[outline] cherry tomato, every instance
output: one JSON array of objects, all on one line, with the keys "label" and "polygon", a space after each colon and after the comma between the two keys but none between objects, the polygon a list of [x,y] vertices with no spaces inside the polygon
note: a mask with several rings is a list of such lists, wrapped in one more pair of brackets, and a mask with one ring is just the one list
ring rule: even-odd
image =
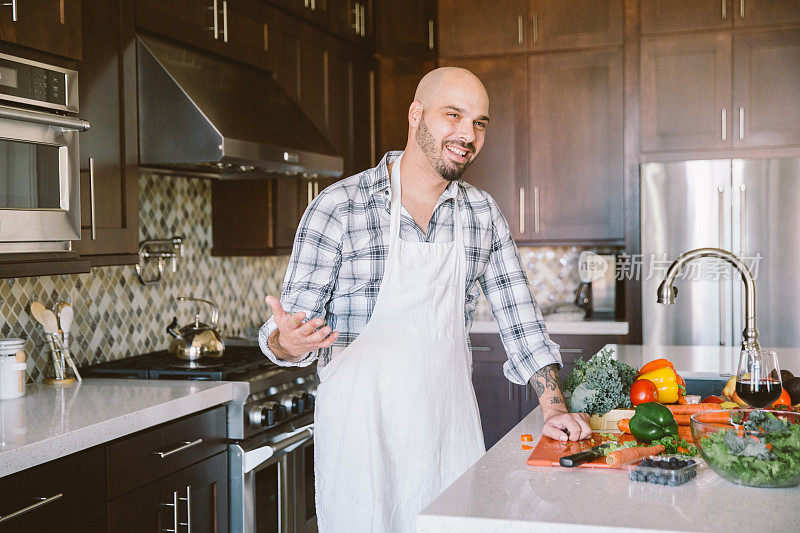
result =
[{"label": "cherry tomato", "polygon": [[791,406],[791,399],[787,391],[783,387],[782,390],[781,395],[770,407],[776,407],[774,406],[782,405]]},{"label": "cherry tomato", "polygon": [[658,402],[658,391],[656,386],[652,381],[644,379],[638,379],[632,384],[630,392],[631,401],[634,406],[648,402]]}]

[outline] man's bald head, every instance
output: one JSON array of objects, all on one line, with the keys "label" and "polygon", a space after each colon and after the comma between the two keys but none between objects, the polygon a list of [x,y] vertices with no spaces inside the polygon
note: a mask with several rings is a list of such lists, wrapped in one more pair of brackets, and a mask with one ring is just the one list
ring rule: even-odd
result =
[{"label": "man's bald head", "polygon": [[443,90],[458,88],[476,91],[488,101],[488,96],[482,82],[473,74],[469,70],[458,67],[440,67],[426,74],[420,81],[416,89],[414,100],[420,102],[426,107],[440,97]]}]

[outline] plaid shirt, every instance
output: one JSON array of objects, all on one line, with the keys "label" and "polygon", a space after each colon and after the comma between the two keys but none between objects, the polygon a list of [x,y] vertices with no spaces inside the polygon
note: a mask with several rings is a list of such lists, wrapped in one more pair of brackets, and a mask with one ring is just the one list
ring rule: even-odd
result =
[{"label": "plaid shirt", "polygon": [[[388,152],[377,166],[338,182],[324,189],[306,210],[300,222],[284,282],[281,302],[286,312],[304,311],[309,318],[323,317],[332,329],[341,332],[332,348],[348,346],[366,326],[375,305],[388,255],[391,191],[387,164],[395,160],[402,152]],[[524,384],[543,366],[561,362],[558,346],[549,339],[542,316],[535,303],[514,242],[506,221],[493,200],[487,193],[462,181],[451,182],[438,200],[426,233],[422,232],[404,208],[401,215],[400,237],[411,242],[448,242],[453,240],[453,208],[456,202],[461,213],[467,260],[465,307],[466,331],[470,330],[480,288],[485,293],[497,323],[508,358],[504,365],[504,373],[513,383]],[[275,363],[282,366],[307,366],[317,358],[320,369],[339,351],[331,348],[318,350],[293,363],[277,359],[268,348],[267,338],[277,328],[271,317],[260,329],[259,341],[262,351]]]}]

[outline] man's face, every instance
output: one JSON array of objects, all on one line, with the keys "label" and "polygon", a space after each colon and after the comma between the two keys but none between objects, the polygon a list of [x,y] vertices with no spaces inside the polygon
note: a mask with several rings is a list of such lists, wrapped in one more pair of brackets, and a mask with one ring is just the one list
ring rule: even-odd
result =
[{"label": "man's face", "polygon": [[459,179],[478,154],[483,145],[485,132],[488,122],[488,100],[482,87],[467,84],[459,86],[454,83],[453,87],[443,86],[437,98],[422,112],[416,133],[416,143],[431,165],[442,178],[448,181],[453,181]]}]

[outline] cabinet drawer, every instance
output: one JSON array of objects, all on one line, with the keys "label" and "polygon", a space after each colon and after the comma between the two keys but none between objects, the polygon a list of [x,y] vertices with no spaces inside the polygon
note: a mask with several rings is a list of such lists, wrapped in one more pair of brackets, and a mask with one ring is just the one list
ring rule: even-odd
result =
[{"label": "cabinet drawer", "polygon": [[108,445],[108,464],[109,498],[115,498],[123,494],[222,451],[226,449],[227,428],[226,423],[226,408],[222,406],[154,428]]},{"label": "cabinet drawer", "polygon": [[[0,532],[38,531],[104,502],[106,494],[105,471],[105,451],[103,447],[99,447],[70,455],[7,477],[0,479],[0,492],[3,496],[0,506],[0,516],[5,517],[19,511],[24,511],[15,517],[0,522]],[[85,529],[85,531],[94,533],[95,530]],[[31,507],[37,503],[39,507]]]}]

